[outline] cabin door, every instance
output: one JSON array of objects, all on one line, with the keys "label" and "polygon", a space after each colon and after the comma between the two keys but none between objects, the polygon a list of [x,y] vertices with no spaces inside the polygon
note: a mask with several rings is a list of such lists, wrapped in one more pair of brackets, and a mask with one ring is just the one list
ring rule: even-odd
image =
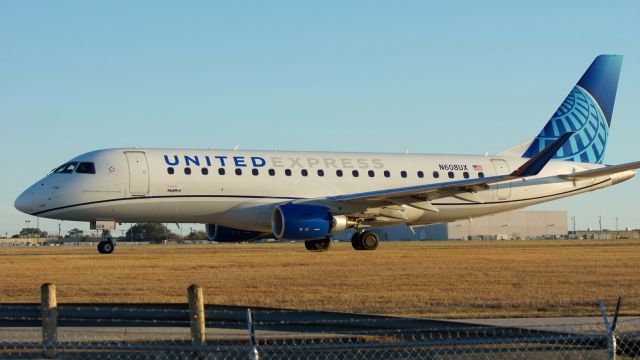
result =
[{"label": "cabin door", "polygon": [[[496,183],[496,192],[495,192],[497,200],[509,200],[511,193],[511,182]],[[497,176],[509,174],[510,172],[507,162],[505,160],[497,159],[492,159],[491,161],[494,168]]]},{"label": "cabin door", "polygon": [[149,193],[149,179],[147,159],[145,153],[141,151],[130,151],[125,153],[127,159],[129,170],[129,191],[131,195],[138,196],[142,196]]}]

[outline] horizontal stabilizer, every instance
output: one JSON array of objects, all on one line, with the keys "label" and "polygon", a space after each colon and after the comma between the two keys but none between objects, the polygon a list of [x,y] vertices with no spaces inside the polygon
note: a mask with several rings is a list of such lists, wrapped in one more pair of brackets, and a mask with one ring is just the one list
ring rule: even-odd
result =
[{"label": "horizontal stabilizer", "polygon": [[587,179],[596,177],[605,176],[625,171],[632,170],[640,168],[640,161],[616,165],[590,170],[569,174],[560,175],[561,178],[568,180],[576,180]]}]

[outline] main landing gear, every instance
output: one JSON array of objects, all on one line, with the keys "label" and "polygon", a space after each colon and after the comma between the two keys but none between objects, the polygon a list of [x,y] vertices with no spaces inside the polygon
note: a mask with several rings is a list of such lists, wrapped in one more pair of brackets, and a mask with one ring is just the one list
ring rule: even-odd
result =
[{"label": "main landing gear", "polygon": [[101,241],[99,243],[97,247],[99,253],[102,254],[112,254],[115,248],[115,242],[113,241],[109,231],[105,230],[104,230],[101,237]]},{"label": "main landing gear", "polygon": [[356,250],[375,250],[379,245],[379,237],[376,233],[369,231],[362,232],[355,232],[351,239],[352,247]]},{"label": "main landing gear", "polygon": [[327,238],[316,240],[309,240],[305,241],[305,246],[307,250],[311,251],[315,251],[319,252],[328,250],[330,248],[331,244],[331,238],[329,237],[325,237]]}]

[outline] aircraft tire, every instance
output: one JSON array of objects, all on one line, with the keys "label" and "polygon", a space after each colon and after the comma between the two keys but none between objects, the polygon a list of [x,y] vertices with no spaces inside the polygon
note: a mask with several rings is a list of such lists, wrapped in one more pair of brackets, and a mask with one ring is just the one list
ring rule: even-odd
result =
[{"label": "aircraft tire", "polygon": [[110,254],[114,252],[115,246],[113,242],[111,241],[100,241],[98,245],[98,252],[101,254]]},{"label": "aircraft tire", "polygon": [[360,251],[361,250],[374,250],[378,248],[379,244],[379,237],[376,233],[368,231],[363,232],[359,238]]}]

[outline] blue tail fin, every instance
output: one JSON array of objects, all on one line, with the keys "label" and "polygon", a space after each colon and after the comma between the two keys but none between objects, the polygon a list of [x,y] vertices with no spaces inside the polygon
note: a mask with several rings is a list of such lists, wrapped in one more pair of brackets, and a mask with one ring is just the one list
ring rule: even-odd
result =
[{"label": "blue tail fin", "polygon": [[599,55],[593,62],[542,130],[524,153],[523,157],[533,157],[548,145],[567,132],[576,132],[558,151],[552,159],[569,161],[595,163],[602,163],[609,131],[622,61],[622,56],[616,55]]}]

